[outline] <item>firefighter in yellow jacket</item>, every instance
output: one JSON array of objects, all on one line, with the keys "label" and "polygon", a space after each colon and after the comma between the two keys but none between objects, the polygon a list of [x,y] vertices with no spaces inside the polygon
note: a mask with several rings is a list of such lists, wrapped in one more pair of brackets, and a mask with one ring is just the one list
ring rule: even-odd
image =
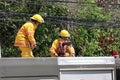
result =
[{"label": "firefighter in yellow jacket", "polygon": [[53,41],[52,45],[50,49],[50,54],[51,52],[52,57],[75,57],[75,51],[72,45],[71,41],[69,41],[68,37],[69,39],[70,35],[69,32],[66,30],[61,30],[59,38]]},{"label": "firefighter in yellow jacket", "polygon": [[34,56],[32,52],[33,49],[36,48],[36,41],[34,37],[34,34],[36,29],[39,25],[39,24],[44,22],[43,18],[40,16],[42,15],[36,14],[34,15],[30,18],[30,21],[26,22],[20,29],[18,32],[16,37],[15,40],[14,46],[19,47],[19,48],[21,51],[21,57],[29,57],[33,58]]}]

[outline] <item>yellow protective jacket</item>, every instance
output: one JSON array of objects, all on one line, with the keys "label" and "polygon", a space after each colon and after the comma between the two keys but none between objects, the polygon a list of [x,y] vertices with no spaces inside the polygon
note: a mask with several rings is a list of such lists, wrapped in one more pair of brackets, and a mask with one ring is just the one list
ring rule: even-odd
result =
[{"label": "yellow protective jacket", "polygon": [[19,46],[26,47],[30,47],[33,43],[33,45],[36,44],[36,41],[34,37],[34,33],[36,28],[37,27],[35,23],[31,22],[26,22],[20,29],[18,32],[16,37],[15,40],[14,46]]},{"label": "yellow protective jacket", "polygon": [[[66,45],[64,46],[64,50],[62,49],[61,44],[61,43],[68,42],[66,41],[65,41],[60,38],[59,38],[55,40],[54,40],[52,44],[52,47],[50,48],[50,52],[53,58],[54,56],[55,58],[54,53],[60,54],[58,53],[64,52],[65,56],[63,57],[72,57],[74,55],[75,57],[75,51],[72,45],[68,45],[70,46]],[[58,57],[60,57],[59,55]]]}]

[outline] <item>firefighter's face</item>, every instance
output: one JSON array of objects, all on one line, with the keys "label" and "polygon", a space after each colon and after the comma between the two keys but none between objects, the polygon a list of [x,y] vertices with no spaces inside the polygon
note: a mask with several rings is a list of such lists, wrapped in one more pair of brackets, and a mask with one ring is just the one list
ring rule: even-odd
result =
[{"label": "firefighter's face", "polygon": [[36,25],[39,26],[41,24],[38,22],[36,22]]},{"label": "firefighter's face", "polygon": [[68,40],[69,37],[60,37],[64,40]]}]

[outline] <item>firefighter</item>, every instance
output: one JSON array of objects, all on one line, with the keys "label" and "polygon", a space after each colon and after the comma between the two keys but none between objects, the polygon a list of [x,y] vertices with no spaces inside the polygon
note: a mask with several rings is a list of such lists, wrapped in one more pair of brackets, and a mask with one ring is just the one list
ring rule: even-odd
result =
[{"label": "firefighter", "polygon": [[66,30],[61,30],[59,38],[53,41],[52,45],[50,49],[51,56],[54,57],[75,57],[75,51],[72,45],[72,44],[69,40],[70,35],[68,31]]},{"label": "firefighter", "polygon": [[21,57],[25,57],[28,58],[26,57],[30,58],[34,58],[34,56],[32,51],[35,47],[36,49],[36,41],[34,37],[34,34],[36,29],[39,25],[40,24],[44,22],[44,20],[41,15],[37,14],[33,15],[31,18],[30,16],[30,21],[26,22],[19,30],[15,39],[14,46],[18,47],[21,51]]}]

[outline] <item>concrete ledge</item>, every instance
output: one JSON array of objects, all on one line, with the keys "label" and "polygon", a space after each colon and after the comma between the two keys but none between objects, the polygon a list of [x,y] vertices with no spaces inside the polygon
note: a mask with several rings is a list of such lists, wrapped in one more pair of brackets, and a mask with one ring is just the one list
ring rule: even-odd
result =
[{"label": "concrete ledge", "polygon": [[32,77],[37,76],[35,77],[40,76],[42,77],[47,76],[57,76],[58,74],[57,59],[55,58],[49,58],[45,57],[47,58],[33,58],[35,59],[27,58],[1,58],[0,61],[0,77],[14,77],[25,76],[29,77],[30,76],[34,76]]},{"label": "concrete ledge", "polygon": [[[119,65],[119,60],[115,65],[115,61],[117,62],[114,58],[115,57],[61,57],[57,58],[49,57],[38,57],[34,58],[1,58],[0,61],[0,80],[64,80],[68,79],[67,75],[71,75],[71,76],[69,76],[74,78],[70,80],[74,80],[78,79],[74,76],[76,76],[81,80],[81,79],[88,80],[89,78],[92,79],[96,80],[98,79],[94,79],[94,76],[97,72],[97,77],[98,75],[101,79],[99,80],[104,80],[104,76],[107,78],[105,79],[108,80],[116,80],[115,73],[116,65]],[[88,77],[85,77],[87,73]],[[104,75],[102,78],[103,73]],[[91,74],[92,76],[92,77],[90,76]],[[109,78],[106,77],[108,77],[109,75]],[[70,74],[74,74],[72,75]],[[79,77],[80,76],[82,77]]]}]

